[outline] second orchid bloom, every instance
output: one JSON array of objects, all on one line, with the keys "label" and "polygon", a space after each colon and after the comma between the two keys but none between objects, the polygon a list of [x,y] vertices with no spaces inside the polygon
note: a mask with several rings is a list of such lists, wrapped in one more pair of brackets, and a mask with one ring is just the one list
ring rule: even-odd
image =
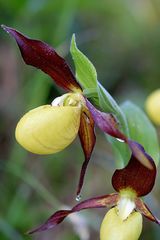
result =
[{"label": "second orchid bloom", "polygon": [[29,235],[30,234],[47,230],[53,228],[60,223],[69,215],[73,213],[78,212],[85,209],[96,208],[105,208],[112,207],[107,213],[104,218],[101,225],[100,230],[100,240],[113,240],[117,239],[122,240],[137,240],[141,234],[142,228],[142,215],[143,215],[150,220],[160,225],[160,222],[151,212],[140,197],[148,194],[152,189],[154,185],[156,174],[156,168],[152,159],[149,158],[148,160],[153,167],[151,170],[141,164],[132,154],[129,164],[125,168],[115,171],[112,177],[112,184],[117,193],[113,193],[111,194],[93,198],[84,201],[80,203],[75,206],[70,210],[62,210],[58,211],[51,216],[46,222],[35,229],[29,231]]}]

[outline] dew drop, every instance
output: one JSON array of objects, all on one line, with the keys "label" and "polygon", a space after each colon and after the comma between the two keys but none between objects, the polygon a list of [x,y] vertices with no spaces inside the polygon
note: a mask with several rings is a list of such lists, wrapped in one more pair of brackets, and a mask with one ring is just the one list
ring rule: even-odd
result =
[{"label": "dew drop", "polygon": [[116,139],[120,142],[126,142],[124,140],[117,138]]},{"label": "dew drop", "polygon": [[76,201],[79,202],[81,200],[82,196],[81,195],[77,195],[76,197]]}]

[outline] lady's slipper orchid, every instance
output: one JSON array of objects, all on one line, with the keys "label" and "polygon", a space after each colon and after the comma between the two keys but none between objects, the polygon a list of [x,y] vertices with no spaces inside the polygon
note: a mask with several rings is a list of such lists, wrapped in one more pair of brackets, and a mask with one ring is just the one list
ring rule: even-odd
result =
[{"label": "lady's slipper orchid", "polygon": [[[45,105],[34,109],[25,114],[21,119],[17,125],[15,134],[17,140],[24,148],[33,153],[40,154],[50,154],[58,152],[62,150],[70,144],[74,140],[77,135],[80,125],[80,121],[81,111],[85,112],[85,102],[81,94],[77,93],[69,93],[57,98],[49,105]],[[27,140],[30,139],[30,141]]]},{"label": "lady's slipper orchid", "polygon": [[154,91],[147,97],[146,104],[145,104],[146,106],[146,111],[148,114],[150,118],[156,125],[160,125],[160,89],[158,89]]},{"label": "lady's slipper orchid", "polygon": [[40,154],[50,154],[58,152],[62,150],[70,144],[75,138],[78,132],[80,121],[80,111],[81,111],[80,107],[70,107],[68,106],[56,107],[49,105],[43,105],[45,106],[38,107],[30,111],[23,116],[17,125],[15,134],[17,140],[24,148],[33,153]]},{"label": "lady's slipper orchid", "polygon": [[150,220],[160,225],[160,220],[157,219],[151,212],[145,204],[140,198],[140,197],[148,194],[152,189],[154,185],[156,174],[156,167],[153,160],[143,151],[144,154],[148,160],[148,165],[152,165],[152,170],[145,166],[132,155],[130,160],[128,164],[125,168],[116,170],[112,177],[112,184],[117,193],[113,193],[111,194],[93,198],[84,201],[78,204],[70,210],[64,210],[58,211],[51,216],[46,222],[37,228],[28,232],[30,234],[47,230],[54,227],[58,224],[62,222],[69,214],[80,211],[85,209],[96,208],[114,207],[108,211],[102,222],[100,230],[100,240],[113,240],[117,239],[124,240],[132,239],[130,240],[137,240],[141,234],[142,228],[142,215],[143,215]]},{"label": "lady's slipper orchid", "polygon": [[55,99],[51,105],[45,105],[32,110],[25,114],[17,125],[16,132],[16,139],[22,146],[33,153],[42,154],[51,154],[62,150],[70,144],[75,138],[78,132],[85,157],[85,160],[82,166],[78,188],[77,195],[79,194],[83,184],[84,177],[89,160],[95,144],[94,122],[85,102],[80,85],[76,80],[71,70],[64,59],[58,55],[54,49],[47,44],[38,40],[30,39],[14,29],[2,25],[3,29],[14,37],[20,49],[23,58],[26,64],[33,66],[40,69],[54,79],[55,83],[64,89],[70,91],[69,93]]},{"label": "lady's slipper orchid", "polygon": [[98,110],[84,97],[81,87],[64,59],[58,55],[54,49],[47,44],[38,40],[31,39],[25,36],[16,30],[2,25],[3,29],[14,37],[20,49],[23,58],[26,64],[33,66],[40,69],[54,79],[55,83],[64,89],[69,91],[69,93],[55,99],[51,105],[45,105],[30,111],[22,117],[16,128],[16,137],[18,142],[29,151],[40,154],[51,154],[62,150],[70,144],[75,138],[78,132],[85,157],[85,160],[82,165],[77,192],[77,196],[80,193],[83,183],[86,170],[95,144],[94,121],[100,129],[111,136],[116,138],[124,143],[128,144],[133,156],[144,166],[153,171],[153,166],[148,160],[149,156],[144,151],[141,145],[127,138],[123,133],[119,131],[119,125],[117,119],[111,114],[104,113]]}]

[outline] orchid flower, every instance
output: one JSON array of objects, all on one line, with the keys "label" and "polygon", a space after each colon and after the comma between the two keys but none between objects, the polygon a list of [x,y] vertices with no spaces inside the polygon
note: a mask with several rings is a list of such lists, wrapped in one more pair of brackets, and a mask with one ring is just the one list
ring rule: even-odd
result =
[{"label": "orchid flower", "polygon": [[85,160],[82,166],[77,192],[77,196],[80,192],[83,184],[83,181],[87,166],[91,156],[96,140],[94,132],[94,121],[86,105],[85,99],[82,94],[82,90],[79,84],[76,80],[71,70],[64,59],[58,55],[54,49],[47,44],[38,40],[30,39],[14,29],[2,25],[2,28],[13,36],[16,40],[21,52],[23,58],[26,64],[31,65],[42,70],[44,72],[48,74],[54,80],[56,84],[69,92],[53,100],[53,102],[49,105],[44,105],[36,108],[30,111],[23,116],[17,125],[15,134],[18,142],[21,145],[30,152],[38,154],[50,154],[58,152],[62,150],[70,144],[75,139],[78,133],[85,156]]},{"label": "orchid flower", "polygon": [[94,132],[94,121],[102,131],[128,145],[134,158],[151,171],[154,168],[148,159],[150,156],[145,153],[141,145],[133,141],[126,136],[119,130],[120,128],[118,121],[113,114],[101,112],[92,105],[83,94],[82,89],[71,70],[64,59],[58,55],[54,49],[47,44],[38,40],[31,39],[14,29],[2,25],[3,29],[14,37],[18,45],[25,63],[40,69],[47,74],[54,80],[56,84],[69,92],[53,100],[53,102],[49,105],[44,105],[36,108],[30,111],[23,116],[17,125],[16,130],[16,139],[27,150],[37,154],[51,154],[62,150],[70,144],[75,138],[78,133],[80,138],[83,151],[84,151],[85,159],[82,165],[77,192],[78,197],[82,187],[86,170],[95,144],[96,138]]},{"label": "orchid flower", "polygon": [[30,234],[47,230],[53,228],[60,223],[69,215],[73,213],[78,212],[85,209],[96,208],[105,208],[112,207],[107,213],[104,218],[101,225],[100,230],[100,240],[113,240],[117,239],[122,240],[137,240],[141,234],[142,228],[142,215],[155,223],[160,224],[160,220],[157,219],[152,213],[140,197],[147,195],[152,189],[154,185],[156,174],[156,167],[152,158],[147,155],[143,148],[142,151],[152,168],[150,169],[145,166],[132,155],[130,160],[127,166],[122,169],[117,169],[114,173],[112,177],[112,183],[113,187],[116,191],[116,193],[106,195],[92,198],[84,201],[80,203],[75,206],[70,210],[61,210],[54,213],[45,223],[34,229],[28,232]]}]

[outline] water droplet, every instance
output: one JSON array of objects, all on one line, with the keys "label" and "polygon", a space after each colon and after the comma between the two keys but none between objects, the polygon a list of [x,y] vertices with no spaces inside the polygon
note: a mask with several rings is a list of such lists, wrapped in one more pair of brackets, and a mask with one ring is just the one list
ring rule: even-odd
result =
[{"label": "water droplet", "polygon": [[77,195],[76,197],[76,201],[80,202],[79,201],[81,200],[82,196],[81,195]]},{"label": "water droplet", "polygon": [[116,139],[120,142],[126,142],[124,140],[117,138]]}]

